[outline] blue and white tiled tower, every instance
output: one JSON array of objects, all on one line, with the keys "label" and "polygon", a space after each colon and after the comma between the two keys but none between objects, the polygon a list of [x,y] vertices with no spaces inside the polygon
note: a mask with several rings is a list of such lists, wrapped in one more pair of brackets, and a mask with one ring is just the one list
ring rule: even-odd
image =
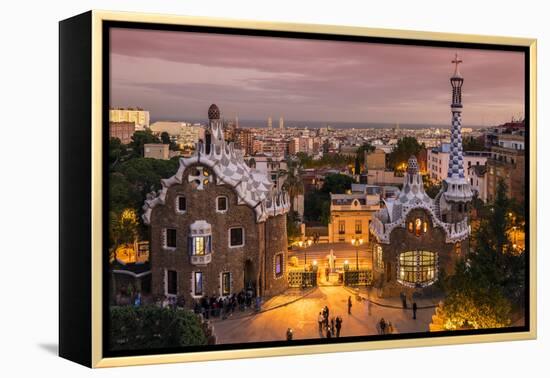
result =
[{"label": "blue and white tiled tower", "polygon": [[452,88],[452,94],[451,111],[452,115],[449,162],[447,177],[444,181],[442,191],[440,207],[442,216],[448,218],[447,221],[458,220],[463,219],[467,211],[467,205],[472,199],[473,194],[470,185],[465,177],[464,170],[464,162],[461,127],[462,118],[462,87],[464,80],[459,70],[459,64],[462,63],[457,54],[452,62],[455,66],[455,70],[450,80]]}]

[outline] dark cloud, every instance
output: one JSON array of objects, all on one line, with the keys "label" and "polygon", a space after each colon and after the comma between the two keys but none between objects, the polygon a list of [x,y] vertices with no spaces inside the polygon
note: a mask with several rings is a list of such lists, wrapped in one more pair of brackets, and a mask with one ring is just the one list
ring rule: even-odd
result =
[{"label": "dark cloud", "polygon": [[[111,34],[112,102],[114,106],[139,106],[150,109],[153,118],[202,118],[210,102],[216,102],[226,115],[256,119],[274,115],[296,120],[434,123],[447,122],[449,117],[448,105],[450,93],[449,77],[453,69],[451,62],[456,49],[410,46],[239,36],[178,32],[114,29]],[[522,53],[460,49],[459,53],[463,59],[465,122],[471,124],[502,122],[523,111],[524,66]]]}]

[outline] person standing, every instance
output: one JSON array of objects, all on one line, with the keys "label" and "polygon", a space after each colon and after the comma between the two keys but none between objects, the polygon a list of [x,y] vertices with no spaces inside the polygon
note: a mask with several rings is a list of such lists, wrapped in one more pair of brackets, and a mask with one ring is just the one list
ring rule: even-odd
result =
[{"label": "person standing", "polygon": [[348,304],[347,302],[348,310],[348,314],[351,314],[352,303],[351,296],[348,296]]},{"label": "person standing", "polygon": [[330,325],[331,329],[333,329],[334,331],[335,327],[335,319],[333,316],[330,321]]},{"label": "person standing", "polygon": [[288,328],[286,334],[287,341],[292,341],[293,337],[293,330],[290,328]]},{"label": "person standing", "polygon": [[336,337],[339,338],[340,336],[341,329],[342,325],[342,320],[339,315],[336,319],[335,325],[336,333]]},{"label": "person standing", "polygon": [[386,323],[384,319],[385,318],[381,318],[380,323],[379,321],[380,332],[381,334],[385,334],[386,332]]},{"label": "person standing", "polygon": [[326,338],[332,338],[332,331],[330,327],[327,327],[326,336]]},{"label": "person standing", "polygon": [[412,308],[413,310],[413,319],[415,319],[416,320],[417,306],[416,302],[413,302]]},{"label": "person standing", "polygon": [[323,327],[324,317],[322,312],[319,312],[318,321],[319,328],[319,332],[321,335],[323,331]]},{"label": "person standing", "polygon": [[389,334],[393,334],[394,330],[393,326],[391,322],[392,321],[390,321],[387,326],[387,333]]},{"label": "person standing", "polygon": [[402,291],[400,294],[400,295],[402,303],[402,305],[403,309],[407,309],[407,305],[406,296]]}]

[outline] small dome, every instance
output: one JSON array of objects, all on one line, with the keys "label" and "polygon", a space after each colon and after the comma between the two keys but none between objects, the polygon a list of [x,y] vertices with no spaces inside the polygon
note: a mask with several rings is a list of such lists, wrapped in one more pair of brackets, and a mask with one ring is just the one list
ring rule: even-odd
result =
[{"label": "small dome", "polygon": [[220,119],[220,111],[217,105],[215,104],[213,104],[209,107],[208,112],[208,119],[211,120],[216,120]]},{"label": "small dome", "polygon": [[418,172],[418,163],[416,158],[414,155],[410,157],[408,161],[408,165],[407,170],[408,174],[412,175],[416,175]]}]

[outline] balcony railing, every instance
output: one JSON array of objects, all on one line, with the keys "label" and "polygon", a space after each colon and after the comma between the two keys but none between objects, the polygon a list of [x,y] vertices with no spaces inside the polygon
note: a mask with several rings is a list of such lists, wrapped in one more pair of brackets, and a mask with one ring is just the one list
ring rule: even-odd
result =
[{"label": "balcony railing", "polygon": [[212,260],[212,253],[207,253],[209,254],[199,255],[191,255],[190,258],[190,263],[194,265],[205,265],[211,262]]}]

